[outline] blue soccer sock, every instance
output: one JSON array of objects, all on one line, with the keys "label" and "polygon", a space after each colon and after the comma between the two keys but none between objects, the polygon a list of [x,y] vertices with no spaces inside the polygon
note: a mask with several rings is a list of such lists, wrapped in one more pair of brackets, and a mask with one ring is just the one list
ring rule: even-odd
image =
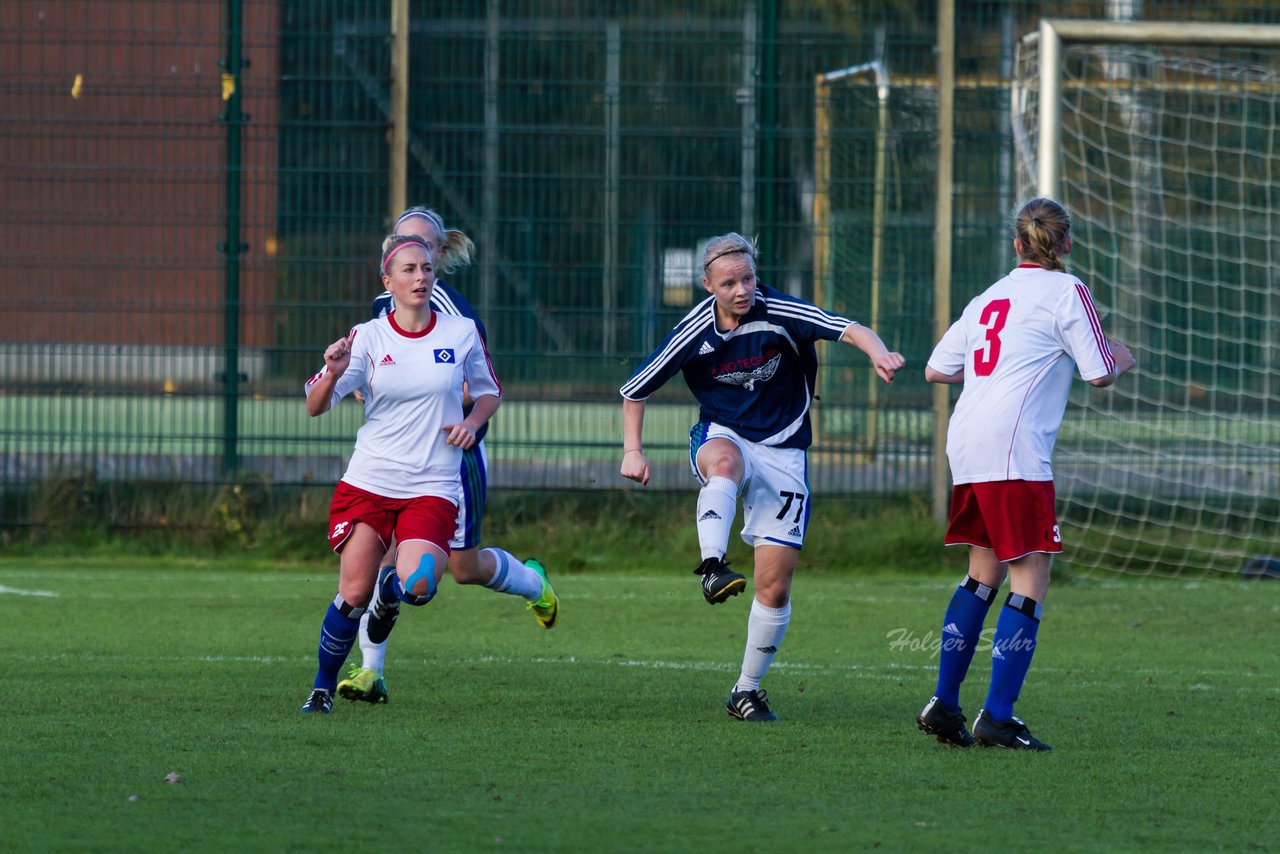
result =
[{"label": "blue soccer sock", "polygon": [[995,589],[966,576],[953,595],[944,615],[937,686],[935,693],[943,705],[953,710],[960,709],[959,690],[970,666],[988,611],[996,593]]},{"label": "blue soccer sock", "polygon": [[1013,717],[1013,706],[1017,699],[1030,665],[1036,646],[1036,639],[1043,605],[1020,594],[1010,593],[998,619],[992,650],[992,670],[990,687],[984,710],[995,720],[1006,720]]},{"label": "blue soccer sock", "polygon": [[322,626],[318,649],[318,668],[314,688],[334,693],[340,670],[355,642],[359,627],[360,618],[366,609],[351,606],[338,595],[328,608]]}]

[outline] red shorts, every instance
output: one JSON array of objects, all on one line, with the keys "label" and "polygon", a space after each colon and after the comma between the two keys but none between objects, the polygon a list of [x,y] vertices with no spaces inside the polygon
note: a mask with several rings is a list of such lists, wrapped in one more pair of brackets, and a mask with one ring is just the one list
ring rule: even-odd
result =
[{"label": "red shorts", "polygon": [[384,546],[388,545],[393,532],[398,542],[416,539],[430,541],[448,554],[456,526],[457,506],[446,499],[434,496],[400,499],[384,497],[359,488],[340,480],[331,499],[328,538],[334,552],[340,552],[356,523],[360,522],[369,525],[378,534]]},{"label": "red shorts", "polygon": [[1013,560],[1034,552],[1060,553],[1062,549],[1060,532],[1055,509],[1055,493],[1053,481],[1032,481],[1016,480],[958,484],[953,487],[949,525],[944,540],[945,545],[971,545],[994,550],[997,559],[1003,562]]}]

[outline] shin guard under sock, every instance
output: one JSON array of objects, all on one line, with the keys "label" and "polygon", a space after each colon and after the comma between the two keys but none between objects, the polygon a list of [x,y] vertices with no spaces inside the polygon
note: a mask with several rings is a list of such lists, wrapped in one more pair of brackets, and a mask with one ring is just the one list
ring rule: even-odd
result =
[{"label": "shin guard under sock", "polygon": [[738,485],[731,479],[720,476],[714,476],[709,478],[699,493],[697,504],[697,532],[702,559],[723,557],[726,553],[732,524],[735,516],[738,491]]},{"label": "shin guard under sock", "polygon": [[999,617],[993,642],[991,681],[985,709],[994,720],[1006,720],[1013,717],[1013,706],[1018,697],[1034,654],[1042,607],[1040,603],[1019,594],[1009,593]]},{"label": "shin guard under sock", "polygon": [[969,668],[982,631],[985,618],[996,593],[995,589],[966,576],[954,593],[944,614],[941,642],[938,679],[935,694],[944,705],[953,710],[960,709],[959,690]]},{"label": "shin guard under sock", "polygon": [[326,690],[332,694],[335,690],[339,672],[355,642],[361,616],[366,609],[353,607],[337,596],[327,610],[322,626],[318,648],[318,670],[313,688]]}]

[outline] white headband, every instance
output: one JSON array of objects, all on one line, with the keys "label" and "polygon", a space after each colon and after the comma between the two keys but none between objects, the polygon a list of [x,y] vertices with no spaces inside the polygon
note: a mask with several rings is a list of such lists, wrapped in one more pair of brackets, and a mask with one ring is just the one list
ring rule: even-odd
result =
[{"label": "white headband", "polygon": [[441,219],[429,211],[423,210],[409,210],[404,213],[397,219],[394,230],[396,229],[407,220],[416,217],[420,217],[429,220],[438,230],[443,235],[445,228]]}]

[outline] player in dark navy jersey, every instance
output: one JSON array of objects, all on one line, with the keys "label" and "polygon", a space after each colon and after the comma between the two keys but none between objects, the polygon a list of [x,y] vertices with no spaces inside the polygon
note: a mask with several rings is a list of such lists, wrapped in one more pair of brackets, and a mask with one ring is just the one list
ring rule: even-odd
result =
[{"label": "player in dark navy jersey", "polygon": [[900,354],[889,351],[873,330],[756,282],[755,246],[740,234],[732,233],[709,240],[703,255],[703,286],[711,296],[692,309],[622,387],[624,448],[621,475],[645,485],[651,476],[642,441],[645,400],[680,371],[700,406],[699,421],[690,432],[690,463],[701,484],[696,517],[702,561],[698,568],[705,599],[715,605],[745,590],[746,578],[729,570],[724,558],[740,492],[743,496],[744,518],[740,536],[754,549],[754,593],[742,670],[725,706],[730,716],[753,723],[776,720],[759,685],[781,643],[790,619],[790,586],[810,514],[806,451],[812,440],[810,410],[818,367],[815,342],[820,339],[849,343],[867,354],[880,377],[887,383],[906,362]]},{"label": "player in dark navy jersey", "polygon": [[[524,597],[538,622],[544,629],[554,628],[558,615],[558,600],[539,561],[532,559],[522,562],[504,549],[493,547],[481,548],[481,527],[487,494],[487,457],[482,440],[487,432],[487,423],[476,435],[476,443],[463,452],[457,526],[447,566],[457,584],[481,584],[495,591]],[[376,614],[370,613],[361,622],[359,641],[363,658],[361,668],[353,668],[350,677],[337,684],[339,696],[378,704],[388,699],[384,674],[386,635],[397,613],[387,614],[381,627]],[[436,272],[449,273],[469,264],[475,244],[460,230],[446,228],[439,214],[420,205],[403,212],[395,223],[395,234],[422,236],[431,250]],[[486,329],[473,308],[459,292],[437,279],[429,301],[432,309],[443,314],[465,317],[474,321],[480,336],[487,343]],[[388,289],[373,301],[373,314],[376,319],[395,310],[392,294]],[[464,394],[464,415],[470,412],[471,398]]]}]

